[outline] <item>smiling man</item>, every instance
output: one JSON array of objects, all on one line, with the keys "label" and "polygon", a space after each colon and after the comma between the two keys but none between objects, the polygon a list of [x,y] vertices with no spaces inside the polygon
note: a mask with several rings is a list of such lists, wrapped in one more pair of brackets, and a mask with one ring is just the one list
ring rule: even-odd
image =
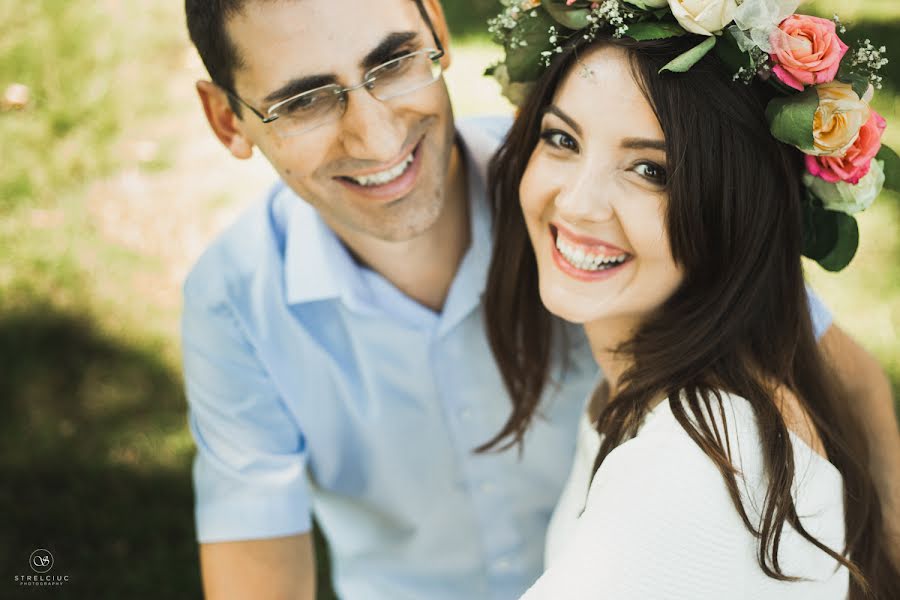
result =
[{"label": "smiling man", "polygon": [[[237,159],[248,158],[256,146],[276,169],[282,180],[209,248],[186,280],[183,326],[184,365],[191,427],[198,449],[195,465],[196,520],[205,593],[212,600],[313,598],[316,582],[310,529],[313,512],[330,544],[335,588],[343,599],[516,598],[541,574],[545,528],[571,464],[577,421],[598,373],[582,334],[573,328],[552,355],[570,351],[566,369],[554,365],[551,377],[557,382],[542,400],[542,419],[530,430],[523,452],[475,453],[509,418],[510,403],[485,339],[481,300],[493,243],[484,169],[509,124],[503,119],[455,123],[441,71],[450,65],[447,27],[437,0],[186,0],[188,28],[212,79],[196,85],[213,132]],[[821,306],[817,322],[826,342],[855,369],[845,378],[858,386],[883,448],[893,448],[897,432],[885,424],[885,379],[875,363],[835,328]]]},{"label": "smiling man", "polygon": [[187,1],[189,31],[213,79],[197,86],[213,131],[236,158],[248,158],[255,146],[267,157],[283,180],[210,247],[185,282],[184,355],[191,428],[198,446],[195,470],[197,528],[205,589],[210,598],[307,598],[315,588],[310,526],[313,512],[330,544],[335,587],[342,598],[515,598],[541,573],[544,530],[572,459],[575,423],[597,372],[579,334],[570,368],[559,376],[567,401],[547,396],[546,421],[534,430],[525,453],[476,454],[472,450],[493,437],[507,419],[510,404],[483,333],[480,304],[491,251],[490,216],[484,181],[486,164],[509,123],[504,119],[455,124],[442,72],[450,64],[447,27],[437,0]]}]

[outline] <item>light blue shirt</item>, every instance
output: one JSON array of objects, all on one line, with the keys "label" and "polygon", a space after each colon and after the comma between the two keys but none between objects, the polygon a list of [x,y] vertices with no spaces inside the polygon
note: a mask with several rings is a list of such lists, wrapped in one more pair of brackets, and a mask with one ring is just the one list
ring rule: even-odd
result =
[{"label": "light blue shirt", "polygon": [[[504,120],[472,120],[459,124],[469,175],[472,239],[440,315],[414,302],[378,274],[358,265],[313,209],[281,183],[226,231],[202,257],[186,281],[183,326],[184,364],[191,427],[198,449],[194,467],[197,536],[200,542],[267,538],[307,532],[314,512],[330,544],[335,589],[344,600],[515,599],[541,574],[545,529],[571,465],[578,421],[587,395],[597,379],[597,369],[580,328],[566,329],[572,360],[568,371],[554,366],[553,377],[563,385],[549,387],[540,414],[526,435],[525,450],[475,455],[472,450],[496,434],[510,415],[510,404],[485,337],[481,302],[491,251],[490,215],[485,192],[485,166],[509,123]],[[813,313],[819,332],[830,324],[829,313],[816,300]]]}]

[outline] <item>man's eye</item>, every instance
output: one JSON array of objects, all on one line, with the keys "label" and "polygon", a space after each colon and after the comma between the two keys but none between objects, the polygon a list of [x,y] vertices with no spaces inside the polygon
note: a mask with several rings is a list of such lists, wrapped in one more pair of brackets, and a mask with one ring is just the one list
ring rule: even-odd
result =
[{"label": "man's eye", "polygon": [[659,185],[665,185],[667,180],[667,174],[665,168],[653,162],[641,162],[634,167],[635,172]]},{"label": "man's eye", "polygon": [[289,102],[280,108],[278,111],[286,114],[303,112],[310,109],[316,105],[318,98],[316,95],[308,95],[299,97]]},{"label": "man's eye", "polygon": [[578,152],[579,149],[577,141],[565,132],[553,129],[551,130],[547,130],[541,133],[541,139],[553,147],[574,152]]}]

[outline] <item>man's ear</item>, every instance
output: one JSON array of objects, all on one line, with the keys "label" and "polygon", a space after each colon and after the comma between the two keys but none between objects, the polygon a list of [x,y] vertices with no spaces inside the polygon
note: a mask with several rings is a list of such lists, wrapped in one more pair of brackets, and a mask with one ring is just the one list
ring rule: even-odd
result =
[{"label": "man's ear", "polygon": [[445,53],[441,60],[442,68],[446,70],[451,65],[451,52],[450,43],[451,43],[449,30],[440,0],[424,0],[423,4],[433,25],[439,39],[444,48]]},{"label": "man's ear", "polygon": [[233,111],[229,103],[226,93],[212,82],[200,80],[195,85],[207,119],[215,135],[234,157],[241,159],[249,159],[252,155],[253,144],[246,136],[239,125],[241,120]]}]

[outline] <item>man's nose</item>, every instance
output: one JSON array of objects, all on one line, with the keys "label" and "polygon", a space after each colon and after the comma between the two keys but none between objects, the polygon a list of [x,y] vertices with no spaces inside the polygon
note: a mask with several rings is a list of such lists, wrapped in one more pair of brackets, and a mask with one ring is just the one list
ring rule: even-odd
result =
[{"label": "man's nose", "polygon": [[345,112],[340,122],[342,142],[346,150],[353,158],[385,163],[395,159],[406,141],[407,133],[401,121],[397,118],[391,106],[373,97],[364,86],[347,93],[345,100],[348,104]]}]

